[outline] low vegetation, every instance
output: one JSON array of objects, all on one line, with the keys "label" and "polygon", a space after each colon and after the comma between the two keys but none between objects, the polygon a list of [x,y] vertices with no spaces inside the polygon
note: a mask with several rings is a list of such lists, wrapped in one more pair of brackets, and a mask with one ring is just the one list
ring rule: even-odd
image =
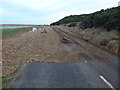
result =
[{"label": "low vegetation", "polygon": [[84,20],[84,18],[85,18],[89,15],[85,14],[82,14],[84,15],[73,15],[67,16],[60,20],[51,24],[51,25],[55,25],[68,24],[74,22],[79,22]]},{"label": "low vegetation", "polygon": [[100,27],[104,28],[109,31],[110,30],[114,30],[112,29],[119,30],[120,32],[120,6],[111,8],[105,10],[103,9],[100,11],[98,11],[94,13],[88,14],[78,15],[74,15],[68,16],[58,21],[51,24],[52,25],[62,25],[72,23],[72,24],[68,26],[72,27],[70,26],[76,26],[75,23],[76,21],[76,25],[79,21],[80,22],[79,27],[84,29],[89,28],[93,28],[93,27],[97,28]]},{"label": "low vegetation", "polygon": [[0,89],[2,89],[2,78],[0,76]]},{"label": "low vegetation", "polygon": [[70,27],[76,27],[79,29],[75,32],[74,28],[72,31],[73,32],[75,33],[85,40],[90,42],[96,45],[106,49],[110,51],[115,52],[117,55],[119,50],[120,44],[120,40],[119,42],[120,38],[117,36],[119,36],[120,26],[120,6],[116,7],[110,8],[104,10],[104,9],[101,10],[90,14],[76,15],[71,15],[64,18],[58,21],[51,24],[52,25],[62,25]]},{"label": "low vegetation", "polygon": [[31,30],[33,28],[31,27],[27,27],[23,28],[14,28],[4,29],[0,29],[0,37],[4,38],[2,39],[15,36],[21,33],[27,32]]},{"label": "low vegetation", "polygon": [[2,77],[2,84],[3,84],[11,80],[11,78],[7,76],[6,77]]}]

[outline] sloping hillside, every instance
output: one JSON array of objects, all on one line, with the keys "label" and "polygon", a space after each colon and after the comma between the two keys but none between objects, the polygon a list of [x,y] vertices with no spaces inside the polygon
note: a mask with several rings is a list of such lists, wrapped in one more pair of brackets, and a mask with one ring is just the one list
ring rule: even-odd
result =
[{"label": "sloping hillside", "polygon": [[51,24],[52,25],[58,25],[69,24],[69,26],[77,26],[75,25],[79,22],[81,22],[79,25],[79,27],[84,28],[82,29],[96,27],[100,27],[104,28],[108,30],[117,29],[115,30],[120,30],[120,5],[119,7],[115,7],[104,10],[103,9],[100,11],[98,11],[94,13],[88,14],[78,15],[74,15],[68,16],[58,21]]},{"label": "sloping hillside", "polygon": [[81,15],[73,15],[67,16],[60,20],[51,24],[51,25],[55,25],[68,24],[72,22],[79,22],[83,20],[84,20],[84,17],[85,19],[88,15],[89,14],[85,14]]}]

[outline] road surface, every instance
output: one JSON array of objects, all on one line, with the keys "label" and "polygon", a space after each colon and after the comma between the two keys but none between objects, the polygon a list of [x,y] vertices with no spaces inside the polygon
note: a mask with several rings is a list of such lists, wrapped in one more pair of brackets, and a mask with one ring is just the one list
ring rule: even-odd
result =
[{"label": "road surface", "polygon": [[[32,61],[23,65],[18,72],[14,76],[13,74],[13,79],[4,87],[21,88],[111,88],[114,90],[116,89],[114,88],[118,88],[118,57],[98,48],[93,45],[92,45],[76,36],[68,32],[62,28],[62,30],[60,27],[56,27],[44,26],[41,30],[41,28],[33,32],[30,32],[25,35],[24,36],[25,40],[23,41],[24,47],[26,46],[26,48],[17,50],[17,51],[20,55],[21,50],[26,52],[30,59],[34,57]],[[29,46],[31,43],[32,48],[29,53],[27,46]],[[41,48],[39,47],[43,48],[42,52],[42,53],[38,52],[38,48]],[[28,41],[31,40],[31,42],[27,43],[24,44],[24,42]],[[50,53],[46,55],[44,52],[49,52],[50,50]],[[35,50],[37,53],[31,53]],[[42,38],[43,39],[41,43],[39,42]],[[33,54],[38,55],[35,57],[33,56],[35,55]],[[44,36],[41,38],[42,34]],[[30,37],[30,36],[34,36],[35,37]],[[11,42],[12,42],[11,38],[9,41],[11,40]]]}]

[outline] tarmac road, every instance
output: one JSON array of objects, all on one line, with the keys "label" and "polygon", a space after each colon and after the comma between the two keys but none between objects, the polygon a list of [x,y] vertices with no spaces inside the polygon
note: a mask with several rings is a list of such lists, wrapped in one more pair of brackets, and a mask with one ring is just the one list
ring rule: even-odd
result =
[{"label": "tarmac road", "polygon": [[[118,86],[118,80],[117,76],[118,74],[116,70],[110,66],[109,67],[110,61],[109,63],[95,62],[82,62],[80,63],[67,64],[61,63],[30,63],[26,65],[21,70],[19,74],[18,73],[16,74],[14,79],[12,80],[8,86],[8,87],[23,88],[110,88],[110,86],[105,83],[103,79],[101,79],[101,76],[103,76],[112,86],[117,88]],[[18,78],[19,76],[19,80]]]}]

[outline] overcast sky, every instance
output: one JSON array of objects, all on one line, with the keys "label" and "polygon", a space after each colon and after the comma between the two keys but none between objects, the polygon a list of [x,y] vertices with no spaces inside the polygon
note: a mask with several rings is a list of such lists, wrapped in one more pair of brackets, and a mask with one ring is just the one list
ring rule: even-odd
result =
[{"label": "overcast sky", "polygon": [[5,24],[49,24],[53,22],[57,21],[62,18],[66,16],[73,15],[87,14],[90,13],[101,10],[102,9],[111,8],[109,7],[114,7],[118,6],[118,4],[119,0],[0,0],[0,23]]}]

